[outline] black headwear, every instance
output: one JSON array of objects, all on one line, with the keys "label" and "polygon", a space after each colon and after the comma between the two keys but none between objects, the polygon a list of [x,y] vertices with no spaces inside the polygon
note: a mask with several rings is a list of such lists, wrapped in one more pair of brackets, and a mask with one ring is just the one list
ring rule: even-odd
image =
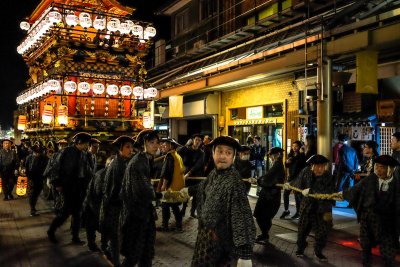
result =
[{"label": "black headwear", "polygon": [[285,151],[281,148],[279,147],[274,147],[272,148],[268,151],[268,155],[272,155],[277,154]]},{"label": "black headwear", "polygon": [[400,141],[400,132],[395,132],[391,135],[397,139],[397,141]]},{"label": "black headwear", "polygon": [[135,143],[135,140],[129,136],[123,135],[121,136],[120,136],[112,142],[112,145],[116,146],[117,147],[119,148],[117,149],[121,149],[124,144],[129,142],[133,144]]},{"label": "black headwear", "polygon": [[252,148],[246,145],[242,145],[241,148],[240,152],[250,151],[251,149]]},{"label": "black headwear", "polygon": [[375,163],[377,163],[388,166],[398,166],[399,164],[399,162],[395,159],[392,157],[388,155],[382,155],[375,158]]},{"label": "black headwear", "polygon": [[42,149],[39,145],[35,145],[31,147],[32,151],[36,153],[42,153]]},{"label": "black headwear", "polygon": [[80,132],[78,133],[72,137],[72,139],[74,143],[86,143],[90,142],[91,138],[91,135],[88,133],[84,132]]},{"label": "black headwear", "polygon": [[324,164],[329,162],[329,160],[325,157],[321,155],[317,154],[316,154],[312,156],[307,160],[308,165],[309,164]]},{"label": "black headwear", "polygon": [[233,138],[229,136],[219,136],[211,141],[207,146],[210,146],[214,148],[215,146],[220,145],[224,145],[232,147],[235,151],[240,151],[241,149],[241,145]]},{"label": "black headwear", "polygon": [[171,138],[161,138],[160,141],[163,142],[167,142],[174,146],[176,148],[181,146],[183,146],[179,144],[175,139]]},{"label": "black headwear", "polygon": [[58,141],[57,140],[57,144],[68,144],[68,141],[66,139],[62,139]]},{"label": "black headwear", "polygon": [[144,141],[147,140],[158,139],[159,141],[158,131],[157,131],[150,129],[145,129],[140,132],[139,133],[136,138],[135,145],[138,146],[142,146],[144,145]]},{"label": "black headwear", "polygon": [[2,142],[7,141],[9,141],[12,145],[13,143],[13,141],[11,139],[7,138],[6,138],[2,140]]},{"label": "black headwear", "polygon": [[89,145],[91,145],[97,143],[97,144],[101,144],[101,141],[95,138],[91,138],[90,143],[89,141]]}]

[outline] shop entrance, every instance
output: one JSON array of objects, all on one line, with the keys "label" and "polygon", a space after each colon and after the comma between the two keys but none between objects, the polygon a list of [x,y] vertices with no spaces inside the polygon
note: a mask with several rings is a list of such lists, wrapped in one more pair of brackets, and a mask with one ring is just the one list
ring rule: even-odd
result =
[{"label": "shop entrance", "polygon": [[246,143],[248,137],[250,136],[254,137],[256,135],[261,137],[261,142],[262,146],[266,148],[266,151],[273,147],[281,147],[282,149],[283,143],[283,124],[258,124],[254,125],[249,125],[229,126],[228,130],[230,137],[237,138],[242,145]]},{"label": "shop entrance", "polygon": [[204,118],[204,117],[200,119],[195,119],[185,120],[186,122],[186,134],[179,134],[178,137],[178,142],[181,144],[185,144],[189,138],[190,138],[195,134],[208,135],[212,136],[213,129],[212,126],[213,122],[212,118]]}]

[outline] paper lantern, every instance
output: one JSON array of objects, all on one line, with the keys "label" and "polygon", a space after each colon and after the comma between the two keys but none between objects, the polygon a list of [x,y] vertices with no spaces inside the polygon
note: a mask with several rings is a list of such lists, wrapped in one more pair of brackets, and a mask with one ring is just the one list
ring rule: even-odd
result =
[{"label": "paper lantern", "polygon": [[60,83],[58,80],[51,79],[53,80],[48,80],[47,82],[47,86],[46,86],[49,91],[57,91],[61,88]]},{"label": "paper lantern", "polygon": [[16,193],[18,196],[22,196],[26,195],[27,190],[28,178],[25,176],[19,176],[17,182],[16,189]]},{"label": "paper lantern", "polygon": [[121,95],[126,96],[130,96],[132,94],[132,90],[131,86],[127,85],[123,85],[120,90],[121,94]]},{"label": "paper lantern", "polygon": [[105,89],[105,88],[104,84],[100,83],[96,83],[94,84],[92,89],[94,93],[100,95],[104,93]]},{"label": "paper lantern", "polygon": [[144,98],[153,98],[157,96],[158,92],[156,88],[152,87],[145,89],[144,92]]},{"label": "paper lantern", "polygon": [[80,12],[79,19],[80,25],[85,28],[88,28],[92,26],[92,21],[90,17],[89,13],[83,12],[81,14]]},{"label": "paper lantern", "polygon": [[23,20],[20,24],[20,28],[23,30],[28,31],[30,27],[30,24],[28,22],[24,21]]},{"label": "paper lantern", "polygon": [[141,36],[143,33],[143,27],[141,25],[135,24],[132,27],[132,34],[136,36]]},{"label": "paper lantern", "polygon": [[58,124],[61,125],[67,125],[68,123],[68,107],[65,105],[60,105],[58,108]]},{"label": "paper lantern", "polygon": [[66,24],[70,26],[74,26],[78,25],[79,21],[78,17],[74,14],[75,13],[71,11],[71,12],[67,14],[65,20],[66,20]]},{"label": "paper lantern", "polygon": [[132,27],[129,27],[128,23],[124,22],[123,21],[120,25],[120,30],[122,34],[128,34],[130,32],[131,28]]},{"label": "paper lantern", "polygon": [[143,98],[143,87],[139,86],[137,86],[133,88],[133,93],[135,97],[136,98]]},{"label": "paper lantern", "polygon": [[25,115],[19,115],[18,120],[17,129],[23,131],[26,129],[26,125],[27,119]]},{"label": "paper lantern", "polygon": [[112,20],[111,18],[107,24],[107,29],[112,32],[114,32],[120,29],[120,20],[116,18],[112,18]]},{"label": "paper lantern", "polygon": [[156,34],[156,29],[153,27],[146,27],[145,31],[144,32],[144,39],[146,39],[154,37]]},{"label": "paper lantern", "polygon": [[80,82],[78,85],[78,91],[83,94],[85,94],[89,92],[90,90],[90,84],[87,82]]},{"label": "paper lantern", "polygon": [[64,90],[69,93],[71,93],[75,92],[77,88],[77,84],[73,81],[68,81],[64,83]]},{"label": "paper lantern", "polygon": [[114,84],[110,84],[109,86],[108,84],[106,91],[108,95],[113,96],[118,94],[118,86]]},{"label": "paper lantern", "polygon": [[104,30],[105,28],[106,22],[105,18],[101,16],[97,16],[93,22],[93,27],[97,30]]},{"label": "paper lantern", "polygon": [[43,110],[42,119],[42,123],[45,124],[50,124],[52,122],[53,118],[53,109],[51,105],[45,105]]},{"label": "paper lantern", "polygon": [[50,23],[56,24],[61,21],[62,17],[60,13],[57,11],[52,11],[50,12],[49,12],[48,16]]}]

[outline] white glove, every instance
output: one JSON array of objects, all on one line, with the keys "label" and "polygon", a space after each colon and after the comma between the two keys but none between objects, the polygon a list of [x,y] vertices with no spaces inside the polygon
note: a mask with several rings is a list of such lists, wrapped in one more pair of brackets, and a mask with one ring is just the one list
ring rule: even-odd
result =
[{"label": "white glove", "polygon": [[257,179],[255,178],[248,178],[248,182],[252,184],[256,184],[257,183]]},{"label": "white glove", "polygon": [[309,194],[310,188],[306,188],[308,189],[301,190],[303,191],[301,192],[303,196],[306,196],[306,198]]},{"label": "white glove", "polygon": [[237,267],[252,267],[252,260],[250,259],[251,260],[238,259],[237,263]]},{"label": "white glove", "polygon": [[287,182],[283,184],[283,189],[288,190],[290,190],[290,184]]},{"label": "white glove", "polygon": [[181,196],[184,197],[188,196],[188,189],[189,188],[185,187],[181,189],[180,192]]},{"label": "white glove", "polygon": [[47,188],[51,188],[51,183],[49,178],[47,178],[46,183],[46,185],[49,187]]}]

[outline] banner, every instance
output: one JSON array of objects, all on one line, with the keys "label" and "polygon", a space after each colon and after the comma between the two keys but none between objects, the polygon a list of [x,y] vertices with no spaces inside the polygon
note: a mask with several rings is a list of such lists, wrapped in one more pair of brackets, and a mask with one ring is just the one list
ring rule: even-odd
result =
[{"label": "banner", "polygon": [[365,50],[367,51],[358,52],[356,55],[356,93],[378,94],[378,68],[377,70],[378,56],[377,51],[371,50]]},{"label": "banner", "polygon": [[170,96],[169,99],[169,118],[182,118],[183,116],[183,96]]}]

